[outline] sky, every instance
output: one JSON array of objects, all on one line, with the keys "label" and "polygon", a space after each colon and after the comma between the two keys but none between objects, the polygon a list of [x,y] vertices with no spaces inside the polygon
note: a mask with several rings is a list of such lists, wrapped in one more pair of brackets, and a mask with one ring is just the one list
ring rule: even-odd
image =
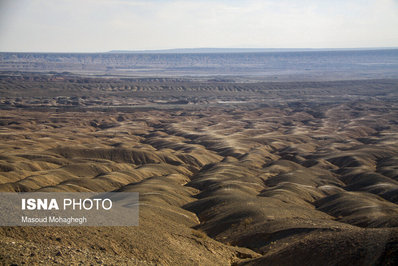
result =
[{"label": "sky", "polygon": [[168,0],[0,0],[0,52],[104,52],[112,50],[141,50],[183,48],[350,48],[375,47],[398,47],[398,0],[228,0],[198,0],[194,1]]}]

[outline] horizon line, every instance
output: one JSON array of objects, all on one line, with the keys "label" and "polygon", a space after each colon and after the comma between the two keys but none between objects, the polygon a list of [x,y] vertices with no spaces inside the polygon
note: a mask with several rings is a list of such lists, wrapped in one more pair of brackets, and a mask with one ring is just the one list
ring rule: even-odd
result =
[{"label": "horizon line", "polygon": [[377,47],[354,47],[332,48],[265,48],[234,48],[212,47],[183,48],[176,48],[154,49],[138,49],[134,50],[118,49],[103,51],[81,52],[73,51],[75,52],[71,52],[61,51],[63,52],[45,51],[0,51],[0,53],[18,53],[22,54],[24,53],[28,54],[31,53],[38,54],[42,53],[49,54],[105,54],[109,53],[113,54],[124,53],[136,53],[140,54],[149,53],[192,53],[233,53],[246,52],[250,53],[261,52],[284,52],[317,51],[323,51],[366,50],[391,50],[398,49],[398,46],[390,46],[386,47],[380,46],[381,47],[375,46]]}]

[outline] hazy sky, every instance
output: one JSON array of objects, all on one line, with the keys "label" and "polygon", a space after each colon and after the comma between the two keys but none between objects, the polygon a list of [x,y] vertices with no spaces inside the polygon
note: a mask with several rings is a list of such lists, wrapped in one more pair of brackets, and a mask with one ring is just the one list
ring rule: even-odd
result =
[{"label": "hazy sky", "polygon": [[215,47],[238,48],[339,48],[364,47],[398,47],[398,0],[240,0],[201,0],[191,1],[167,0],[0,0],[0,51],[39,51],[62,52],[97,52],[115,50]]}]

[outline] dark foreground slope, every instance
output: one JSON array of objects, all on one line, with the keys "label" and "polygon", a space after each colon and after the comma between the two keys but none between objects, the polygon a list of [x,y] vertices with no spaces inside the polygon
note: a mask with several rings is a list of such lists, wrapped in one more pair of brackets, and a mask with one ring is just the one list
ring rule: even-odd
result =
[{"label": "dark foreground slope", "polygon": [[[53,81],[43,82],[44,88],[30,86],[27,80],[15,82],[11,76],[0,90],[10,96],[2,102],[0,138],[0,191],[135,191],[140,193],[140,225],[136,227],[68,227],[58,228],[0,227],[0,260],[4,263],[146,264],[257,265],[393,265],[398,263],[398,113],[396,81],[386,80],[309,83],[240,84],[230,83],[214,84],[164,80],[144,81],[129,81],[130,87],[152,88],[156,93],[140,89],[136,91],[120,86],[99,86],[107,80],[90,80],[79,89],[76,81]],[[69,88],[69,95],[60,95],[56,83]],[[30,95],[32,87],[37,89],[36,96]],[[183,82],[185,90],[175,89]],[[17,84],[15,90],[9,90],[12,84]]]}]

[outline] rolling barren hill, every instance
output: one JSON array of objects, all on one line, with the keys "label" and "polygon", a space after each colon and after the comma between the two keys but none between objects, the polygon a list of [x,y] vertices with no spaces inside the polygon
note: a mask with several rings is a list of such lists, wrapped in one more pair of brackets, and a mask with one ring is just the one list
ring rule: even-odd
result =
[{"label": "rolling barren hill", "polygon": [[136,227],[0,227],[0,261],[7,264],[44,264],[57,263],[88,264],[241,265],[396,265],[398,261],[398,84],[396,80],[335,81],[331,82],[245,83],[208,80],[203,81],[183,79],[107,79],[60,75],[25,74],[21,75],[3,75],[0,80],[1,107],[0,128],[0,191],[132,191],[140,193],[140,224]]}]

